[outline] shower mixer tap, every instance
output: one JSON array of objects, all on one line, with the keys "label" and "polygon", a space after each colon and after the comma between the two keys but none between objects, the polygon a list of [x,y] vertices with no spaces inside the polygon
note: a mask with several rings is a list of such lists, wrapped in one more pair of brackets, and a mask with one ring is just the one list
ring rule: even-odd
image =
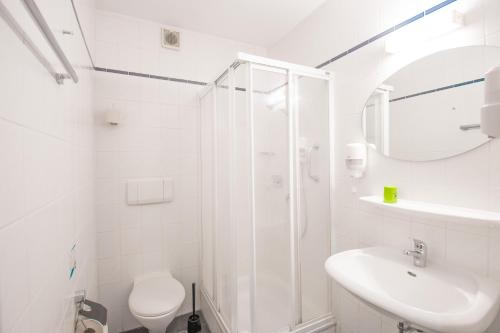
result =
[{"label": "shower mixer tap", "polygon": [[319,182],[319,177],[315,175],[312,174],[312,162],[311,155],[313,151],[319,151],[319,145],[316,144],[309,148],[308,167],[308,177],[314,181],[317,182]]},{"label": "shower mixer tap", "polygon": [[301,164],[305,164],[307,169],[307,176],[312,180],[315,182],[319,182],[319,178],[318,176],[313,174],[312,169],[312,152],[315,151],[319,151],[320,146],[317,144],[308,145],[304,143],[303,143],[299,150],[299,152],[300,160]]}]

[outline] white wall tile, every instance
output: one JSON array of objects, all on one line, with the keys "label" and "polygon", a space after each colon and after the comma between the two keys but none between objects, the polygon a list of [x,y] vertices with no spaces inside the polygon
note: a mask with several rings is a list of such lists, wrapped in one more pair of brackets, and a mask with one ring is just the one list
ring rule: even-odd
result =
[{"label": "white wall tile", "polygon": [[150,220],[143,219],[141,222],[141,238],[142,242],[141,247],[143,253],[154,252],[161,252],[162,248],[162,229],[161,216],[160,219],[148,219]]},{"label": "white wall tile", "polygon": [[96,208],[97,222],[97,232],[107,232],[114,231],[118,230],[119,226],[118,216],[118,205],[110,203],[108,204],[98,204]]},{"label": "white wall tile", "polygon": [[448,262],[460,267],[468,269],[478,274],[486,275],[488,270],[488,235],[479,235],[452,230],[448,230],[446,243],[447,247],[447,258]]},{"label": "white wall tile", "polygon": [[33,210],[39,208],[54,199],[55,193],[54,188],[56,180],[53,171],[54,163],[56,163],[53,158],[55,141],[52,137],[47,137],[40,133],[27,131],[24,142],[25,158],[25,173],[24,184],[26,199],[26,205],[28,210]]},{"label": "white wall tile", "polygon": [[410,237],[411,232],[410,229],[410,223],[408,217],[396,216],[384,216],[383,221],[380,226],[381,227],[379,233],[378,237],[380,237],[379,242],[384,245],[398,249],[406,249],[411,247],[412,243]]},{"label": "white wall tile", "polygon": [[2,207],[0,210],[0,227],[6,225],[22,215],[25,211],[25,194],[23,185],[24,177],[24,166],[23,145],[24,137],[22,128],[6,121],[0,120],[0,152],[3,161],[0,165],[0,181],[2,185],[0,188],[0,202],[2,202]]},{"label": "white wall tile", "polygon": [[140,207],[136,206],[128,206],[124,204],[120,204],[118,208],[119,220],[120,225],[122,229],[133,228],[137,229],[140,225]]},{"label": "white wall tile", "polygon": [[109,68],[114,68],[116,60],[118,56],[118,46],[115,42],[110,43],[108,42],[96,41],[95,44],[96,47],[95,52],[95,59],[94,59],[96,67]]},{"label": "white wall tile", "polygon": [[141,252],[141,228],[127,228],[121,230],[121,254],[126,255],[136,254]]},{"label": "white wall tile", "polygon": [[130,284],[133,282],[134,278],[143,274],[143,258],[141,254],[136,254],[132,255],[123,255],[121,258],[121,282]]},{"label": "white wall tile", "polygon": [[125,199],[125,195],[124,197],[125,189],[124,184],[120,184],[119,180],[111,179],[104,179],[100,180],[97,180],[96,189],[96,205],[104,204],[108,204],[117,203]]},{"label": "white wall tile", "polygon": [[97,247],[98,259],[102,259],[116,257],[120,256],[120,232],[116,230],[117,231],[112,231],[108,232],[98,233],[97,238]]},{"label": "white wall tile", "polygon": [[28,229],[25,221],[23,220],[3,229],[0,234],[1,243],[0,262],[2,268],[2,273],[0,277],[0,291],[3,304],[8,304],[8,306],[3,306],[1,310],[1,317],[0,326],[1,330],[7,332],[13,328],[16,322],[29,305],[30,301],[30,284],[29,275],[26,270],[29,264],[28,243],[27,237]]},{"label": "white wall tile", "polygon": [[66,248],[61,248],[59,243],[62,238],[53,205],[41,210],[26,218],[26,223],[28,228],[27,239],[29,246],[29,256],[30,288],[31,294],[33,298],[37,297],[40,292],[51,279],[54,274],[62,264],[63,255],[63,251],[70,251]]},{"label": "white wall tile", "polygon": [[[0,19],[0,39],[3,45],[10,45],[2,50],[0,57],[3,63],[7,64],[0,80],[2,95],[0,103],[0,153],[2,157],[0,168],[1,187],[0,192],[0,264],[2,272],[0,276],[0,332],[30,332],[34,330],[67,333],[72,332],[72,327],[66,325],[68,313],[72,313],[68,295],[72,295],[78,287],[85,289],[96,300],[97,264],[95,254],[96,241],[94,211],[95,150],[92,102],[93,96],[92,72],[88,69],[89,61],[81,38],[75,38],[73,43],[62,43],[66,53],[75,67],[80,80],[77,85],[67,81],[65,85],[58,85],[28,49]],[[64,7],[42,5],[42,10],[50,12],[50,24],[64,29],[73,30],[74,18],[66,12]],[[81,16],[83,28],[92,30],[94,14],[93,1],[77,2],[78,11],[89,14]],[[74,244],[77,269],[73,278],[69,280],[69,272],[71,249]],[[25,28],[27,22],[20,23]]]},{"label": "white wall tile", "polygon": [[111,152],[105,151],[107,152],[97,152],[96,155],[98,165],[104,166],[98,170],[97,175],[98,178],[111,178],[117,172],[119,167],[117,161],[117,155],[115,152]]},{"label": "white wall tile", "polygon": [[359,241],[363,244],[369,246],[373,246],[379,244],[380,234],[381,233],[380,228],[381,223],[384,217],[371,214],[367,214],[362,212],[358,215],[359,221],[358,219],[359,227]]},{"label": "white wall tile", "polygon": [[14,333],[28,333],[33,331],[30,318],[28,317],[28,313],[27,311],[15,325],[11,332]]},{"label": "white wall tile", "polygon": [[163,254],[161,251],[157,252],[143,253],[143,268],[144,272],[152,272],[161,271],[164,269],[163,262]]},{"label": "white wall tile", "polygon": [[99,283],[102,285],[113,283],[119,283],[121,278],[121,262],[120,257],[112,257],[110,258],[101,259],[98,261],[98,265]]},{"label": "white wall tile", "polygon": [[[54,329],[54,327],[58,327],[64,315],[62,293],[57,291],[57,279],[50,279],[48,282],[49,284],[35,299],[31,307],[32,315],[30,319],[31,322],[31,326],[42,331],[50,331]],[[54,292],[58,292],[55,294],[60,297],[54,297]]]}]

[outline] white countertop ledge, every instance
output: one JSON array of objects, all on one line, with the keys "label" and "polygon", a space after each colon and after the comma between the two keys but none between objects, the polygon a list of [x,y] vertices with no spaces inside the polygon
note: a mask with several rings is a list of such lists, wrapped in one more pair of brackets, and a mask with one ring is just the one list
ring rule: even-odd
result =
[{"label": "white countertop ledge", "polygon": [[391,204],[384,202],[382,196],[366,196],[364,197],[360,197],[360,201],[367,203],[367,204],[402,213],[409,212],[419,214],[427,214],[447,218],[458,218],[464,220],[472,220],[488,222],[493,225],[500,226],[500,213],[490,211],[473,209],[437,204],[399,199],[397,203]]}]

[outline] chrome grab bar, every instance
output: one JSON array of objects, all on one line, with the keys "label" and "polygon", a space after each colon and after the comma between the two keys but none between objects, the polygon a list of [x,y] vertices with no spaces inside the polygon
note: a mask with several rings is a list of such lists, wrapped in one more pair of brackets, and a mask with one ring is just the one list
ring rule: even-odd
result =
[{"label": "chrome grab bar", "polygon": [[34,0],[23,0],[23,1],[31,16],[49,44],[52,49],[58,58],[61,62],[66,71],[67,71],[68,75],[62,74],[56,74],[56,80],[58,84],[62,84],[64,79],[65,79],[70,77],[76,84],[79,80],[78,76],[72,65],[71,65],[64,52],[61,48],[50,28],[40,11]]}]

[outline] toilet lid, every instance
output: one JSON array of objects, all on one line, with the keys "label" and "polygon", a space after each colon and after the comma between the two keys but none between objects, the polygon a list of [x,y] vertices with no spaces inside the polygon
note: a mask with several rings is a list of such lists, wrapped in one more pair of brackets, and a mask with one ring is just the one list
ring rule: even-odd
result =
[{"label": "toilet lid", "polygon": [[148,317],[154,317],[166,314],[174,310],[181,305],[185,297],[185,292],[181,283],[171,277],[159,276],[140,281],[135,284],[129,298],[129,306],[131,311],[139,316]]}]

